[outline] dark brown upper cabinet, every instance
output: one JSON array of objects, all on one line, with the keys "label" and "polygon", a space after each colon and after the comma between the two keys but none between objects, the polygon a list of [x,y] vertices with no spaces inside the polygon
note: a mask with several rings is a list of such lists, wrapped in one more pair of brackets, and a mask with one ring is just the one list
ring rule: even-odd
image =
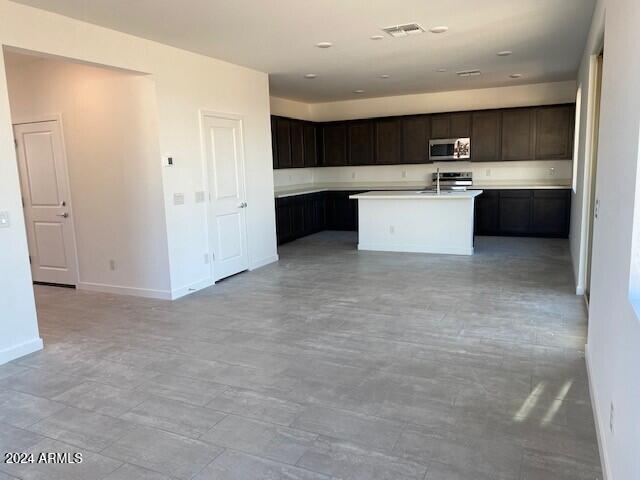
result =
[{"label": "dark brown upper cabinet", "polygon": [[278,162],[277,147],[277,117],[271,115],[271,128],[272,148],[272,152],[273,168],[275,169],[279,168]]},{"label": "dark brown upper cabinet", "polygon": [[450,138],[450,114],[436,114],[431,116],[431,124],[430,139],[443,139]]},{"label": "dark brown upper cabinet", "polygon": [[434,139],[453,138],[463,138],[470,137],[471,133],[471,112],[459,112],[457,113],[453,113],[435,114],[431,116],[431,133],[430,138]]},{"label": "dark brown upper cabinet", "polygon": [[292,119],[290,127],[291,158],[291,166],[295,168],[304,167],[304,153],[303,130],[303,121],[293,120]]},{"label": "dark brown upper cabinet", "polygon": [[470,112],[462,112],[458,113],[451,113],[449,121],[450,125],[449,136],[452,138],[467,138],[471,136],[472,116]]},{"label": "dark brown upper cabinet", "polygon": [[286,118],[278,117],[276,120],[276,133],[277,155],[277,163],[279,168],[292,168],[291,147],[291,120]]},{"label": "dark brown upper cabinet", "polygon": [[375,124],[375,142],[376,164],[397,164],[402,162],[402,124],[399,118],[386,118],[377,120]]},{"label": "dark brown upper cabinet", "polygon": [[471,157],[472,161],[484,162],[487,161],[497,161],[501,159],[500,144],[500,112],[494,110],[474,112],[472,116],[471,149]]},{"label": "dark brown upper cabinet", "polygon": [[348,152],[350,165],[369,165],[374,163],[374,125],[372,121],[356,121],[352,122],[348,122]]},{"label": "dark brown upper cabinet", "polygon": [[425,115],[419,115],[415,116],[402,117],[402,160],[400,163],[414,164],[419,163],[425,163],[429,161],[429,155],[428,146],[431,126],[430,117]]},{"label": "dark brown upper cabinet", "polygon": [[318,166],[318,151],[317,132],[317,128],[315,124],[311,122],[305,122],[303,126],[304,159],[304,167],[314,167]]},{"label": "dark brown upper cabinet", "polygon": [[334,122],[324,124],[323,129],[323,166],[343,166],[347,165],[347,130],[345,122]]},{"label": "dark brown upper cabinet", "polygon": [[502,115],[501,128],[502,132],[501,147],[501,159],[509,161],[514,160],[528,160],[533,159],[534,155],[535,126],[534,119],[534,110],[530,108],[523,108],[521,109],[510,109],[502,111]]},{"label": "dark brown upper cabinet", "polygon": [[573,143],[574,107],[571,105],[560,105],[562,106],[541,107],[536,109],[535,150],[535,158],[544,160],[563,159],[571,159],[573,152]]},{"label": "dark brown upper cabinet", "polygon": [[573,104],[487,110],[481,111],[412,115],[359,120],[317,123],[276,116],[272,116],[272,138],[274,161],[274,168],[391,164],[413,164],[428,163],[429,139],[471,137],[471,161],[559,160],[572,158],[575,108]]}]

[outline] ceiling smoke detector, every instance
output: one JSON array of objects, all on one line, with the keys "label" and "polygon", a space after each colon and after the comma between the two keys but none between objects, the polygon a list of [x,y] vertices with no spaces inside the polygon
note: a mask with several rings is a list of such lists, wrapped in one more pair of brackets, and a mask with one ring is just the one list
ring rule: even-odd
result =
[{"label": "ceiling smoke detector", "polygon": [[481,74],[480,70],[476,70],[469,70],[456,72],[459,77],[466,77],[477,76],[481,75]]},{"label": "ceiling smoke detector", "polygon": [[387,27],[382,29],[384,32],[395,38],[399,38],[404,37],[411,35],[420,34],[425,32],[425,30],[422,26],[417,23],[411,23],[407,24],[399,25]]}]

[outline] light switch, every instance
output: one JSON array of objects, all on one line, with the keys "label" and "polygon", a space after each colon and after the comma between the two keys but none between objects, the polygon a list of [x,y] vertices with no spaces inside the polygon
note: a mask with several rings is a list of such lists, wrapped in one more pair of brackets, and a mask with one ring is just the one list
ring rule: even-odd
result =
[{"label": "light switch", "polygon": [[0,211],[0,228],[8,228],[10,225],[9,212],[7,211]]},{"label": "light switch", "polygon": [[185,197],[183,193],[174,193],[173,197],[173,201],[174,205],[184,205],[185,201]]}]

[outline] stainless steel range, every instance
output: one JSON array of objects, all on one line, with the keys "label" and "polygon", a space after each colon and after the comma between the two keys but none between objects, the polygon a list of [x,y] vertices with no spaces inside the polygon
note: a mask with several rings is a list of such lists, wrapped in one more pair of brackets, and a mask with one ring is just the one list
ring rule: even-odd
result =
[{"label": "stainless steel range", "polygon": [[446,190],[465,191],[473,185],[472,172],[436,172],[432,174],[432,184],[435,188],[439,180],[440,190]]}]

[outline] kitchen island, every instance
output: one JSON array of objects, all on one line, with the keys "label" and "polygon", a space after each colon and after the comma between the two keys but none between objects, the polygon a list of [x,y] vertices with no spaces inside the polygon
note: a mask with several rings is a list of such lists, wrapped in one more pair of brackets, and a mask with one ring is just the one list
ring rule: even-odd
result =
[{"label": "kitchen island", "polygon": [[373,191],[349,196],[358,201],[359,250],[429,253],[466,255],[473,255],[474,221],[474,209],[475,197],[483,193],[481,189],[471,191],[443,191],[439,194],[432,191]]}]

